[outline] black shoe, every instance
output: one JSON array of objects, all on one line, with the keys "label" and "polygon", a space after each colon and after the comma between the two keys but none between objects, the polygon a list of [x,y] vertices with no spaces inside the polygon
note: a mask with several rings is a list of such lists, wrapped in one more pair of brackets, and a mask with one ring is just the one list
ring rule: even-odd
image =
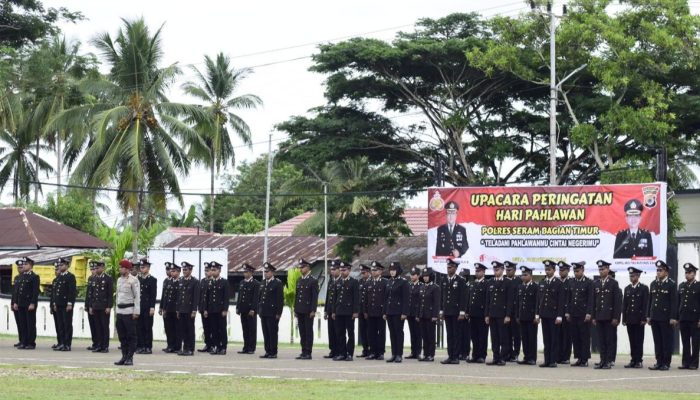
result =
[{"label": "black shoe", "polygon": [[441,364],[448,365],[455,364],[459,364],[459,360],[455,359],[448,358],[440,362]]},{"label": "black shoe", "polygon": [[[204,346],[206,347],[196,350],[199,352],[209,352],[211,351],[211,347],[209,346]],[[242,352],[237,352],[240,354],[242,354]]]},{"label": "black shoe", "polygon": [[59,344],[55,344],[51,346],[51,349],[55,349],[59,347],[60,346],[62,345]]},{"label": "black shoe", "polygon": [[133,359],[132,357],[128,357],[124,362],[123,365],[126,366],[132,366],[133,364]]},{"label": "black shoe", "polygon": [[460,356],[457,358],[461,361],[465,361],[465,363],[468,357],[466,356]]},{"label": "black shoe", "polygon": [[594,369],[611,369],[610,364],[608,363],[598,363],[598,365],[594,366]]},{"label": "black shoe", "polygon": [[209,354],[213,354],[212,355],[217,353],[218,349],[215,347],[211,347],[208,352]]},{"label": "black shoe", "polygon": [[124,365],[125,361],[126,361],[125,357],[122,357],[119,361],[115,362],[114,361],[114,365]]},{"label": "black shoe", "polygon": [[323,358],[328,359],[332,359],[337,356],[331,353],[327,354],[329,355],[324,355]]},{"label": "black shoe", "polygon": [[559,361],[558,364],[562,364],[565,365],[570,364],[570,360],[561,360],[563,361]]},{"label": "black shoe", "polygon": [[418,359],[419,357],[417,355],[411,354],[410,355],[405,357],[405,359]]},{"label": "black shoe", "polygon": [[368,356],[368,353],[362,352],[364,353],[360,353],[362,354],[355,356],[359,358],[364,358]]},{"label": "black shoe", "polygon": [[403,359],[403,357],[401,356],[395,356],[394,361],[394,363],[401,363]]},{"label": "black shoe", "polygon": [[152,354],[152,350],[151,348],[148,348],[144,349],[143,355],[144,354]]},{"label": "black shoe", "polygon": [[331,360],[336,361],[344,361],[346,358],[346,356],[340,356],[340,355],[335,357]]},{"label": "black shoe", "polygon": [[637,363],[631,368],[639,369],[643,368],[643,363],[641,362]]},{"label": "black shoe", "polygon": [[679,368],[677,369],[684,370],[690,369],[690,367],[686,365],[682,365],[677,367]]},{"label": "black shoe", "polygon": [[662,365],[656,364],[655,364],[652,366],[647,368],[650,370],[660,370],[661,366]]},{"label": "black shoe", "polygon": [[540,366],[538,367],[543,368],[548,368],[550,364],[547,364],[543,363],[538,365]]},{"label": "black shoe", "polygon": [[353,356],[351,355],[349,355],[345,357],[345,361],[353,361]]},{"label": "black shoe", "polygon": [[51,347],[53,350],[54,351],[62,351],[62,350],[64,346],[62,345],[55,345]]},{"label": "black shoe", "polygon": [[371,354],[367,356],[364,358],[367,360],[373,360],[378,356]]},{"label": "black shoe", "polygon": [[20,348],[23,348],[21,349],[28,350],[34,350],[36,347],[36,345],[26,345]]},{"label": "black shoe", "polygon": [[102,348],[97,351],[99,353],[109,353],[109,352],[108,348]]},{"label": "black shoe", "polygon": [[658,370],[663,371],[668,371],[670,368],[671,367],[667,365],[663,365],[658,368]]},{"label": "black shoe", "polygon": [[295,358],[298,360],[310,360],[312,359],[311,355],[307,354],[301,354],[297,357]]},{"label": "black shoe", "polygon": [[169,350],[165,352],[169,354],[174,354],[178,353],[178,350],[174,349],[171,349]]},{"label": "black shoe", "polygon": [[71,347],[70,346],[66,346],[64,345],[60,351],[66,352],[70,352],[71,351]]},{"label": "black shoe", "polygon": [[265,353],[264,355],[259,356],[259,358],[269,358],[269,354]]},{"label": "black shoe", "polygon": [[398,356],[392,355],[392,357],[386,360],[387,363],[391,363],[395,361],[397,357]]},{"label": "black shoe", "polygon": [[222,349],[217,350],[216,355],[226,355],[227,353],[227,349],[225,348],[220,348]]},{"label": "black shoe", "polygon": [[193,351],[188,351],[190,350],[186,351],[178,352],[178,355],[181,356],[192,356],[194,355]]},{"label": "black shoe", "polygon": [[254,350],[250,350],[245,354],[251,354],[249,355],[255,354],[255,351]]},{"label": "black shoe", "polygon": [[485,362],[486,362],[484,358],[479,358],[475,360],[474,363],[481,364],[485,364]]},{"label": "black shoe", "polygon": [[271,354],[270,356],[269,354],[267,358],[274,359],[278,358],[277,357],[277,354]]},{"label": "black shoe", "polygon": [[19,341],[17,344],[16,342],[13,346],[16,348],[21,346],[22,345]]},{"label": "black shoe", "polygon": [[623,367],[627,369],[628,368],[635,368],[636,363],[630,362],[629,363],[623,366]]},{"label": "black shoe", "polygon": [[536,361],[534,360],[530,360],[526,362],[526,364],[532,366],[536,365]]},{"label": "black shoe", "polygon": [[[237,351],[237,354],[248,354],[250,353],[246,350],[240,350],[242,351]],[[203,349],[202,349],[198,351],[203,351]]]},{"label": "black shoe", "polygon": [[171,352],[171,348],[168,347],[161,350],[166,353],[170,353]]},{"label": "black shoe", "polygon": [[520,361],[515,362],[519,365],[527,365],[528,363],[528,361],[524,360]]},{"label": "black shoe", "polygon": [[428,356],[426,357],[420,358],[419,361],[426,362],[434,362],[434,357],[430,356]]},{"label": "black shoe", "polygon": [[382,354],[383,355],[378,355],[373,359],[379,361],[384,360],[384,355]]}]

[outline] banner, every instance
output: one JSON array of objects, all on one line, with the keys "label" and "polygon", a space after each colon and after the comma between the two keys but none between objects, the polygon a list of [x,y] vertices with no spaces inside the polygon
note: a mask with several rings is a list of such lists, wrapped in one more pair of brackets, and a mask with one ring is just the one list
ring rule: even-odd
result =
[{"label": "banner", "polygon": [[574,262],[585,261],[589,271],[597,269],[595,262],[599,259],[610,261],[614,271],[625,271],[631,265],[653,274],[656,259],[665,259],[667,241],[666,184],[662,183],[616,185],[521,187],[469,187],[428,189],[429,208],[428,219],[428,266],[445,273],[447,260],[451,258],[460,262],[460,269],[466,268],[473,274],[473,264],[478,261],[490,268],[490,262],[508,260],[533,268],[535,274],[543,274],[543,260]]}]

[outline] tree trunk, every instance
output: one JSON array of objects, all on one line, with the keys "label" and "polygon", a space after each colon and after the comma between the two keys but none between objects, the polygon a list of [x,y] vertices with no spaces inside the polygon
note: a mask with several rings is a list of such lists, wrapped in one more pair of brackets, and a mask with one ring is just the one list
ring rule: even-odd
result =
[{"label": "tree trunk", "polygon": [[58,199],[61,195],[62,186],[61,188],[62,161],[62,154],[61,139],[60,132],[57,132],[56,136],[57,138],[56,144],[57,148],[57,197]]},{"label": "tree trunk", "polygon": [[214,233],[214,204],[215,200],[214,191],[215,171],[214,152],[211,148],[211,159],[210,194],[210,233]]},{"label": "tree trunk", "polygon": [[[39,158],[40,142],[40,138],[38,134],[37,135],[36,143],[35,160],[35,178],[38,182],[39,178]],[[38,205],[38,195],[39,183],[35,181],[34,186],[34,201],[35,205]]]},{"label": "tree trunk", "polygon": [[137,199],[137,204],[132,216],[132,258],[134,262],[138,260],[138,236],[140,220],[140,215],[141,207],[143,199],[143,192],[139,192]]}]

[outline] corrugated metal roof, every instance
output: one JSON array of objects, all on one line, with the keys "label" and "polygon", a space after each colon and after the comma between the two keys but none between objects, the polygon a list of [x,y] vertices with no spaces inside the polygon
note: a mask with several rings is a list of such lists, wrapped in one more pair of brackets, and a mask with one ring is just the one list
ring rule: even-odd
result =
[{"label": "corrugated metal roof", "polygon": [[107,248],[111,247],[108,243],[83,232],[22,208],[0,208],[0,249],[14,250],[31,249],[38,249],[44,247],[87,248]]},{"label": "corrugated metal roof", "polygon": [[45,248],[30,250],[8,250],[6,251],[0,250],[0,265],[11,265],[17,260],[23,257],[28,257],[34,260],[38,264],[55,261],[60,257],[70,257],[82,254],[84,250],[71,248],[59,248],[45,247]]},{"label": "corrugated metal roof", "polygon": [[[269,235],[274,236],[291,236],[295,228],[302,223],[314,215],[316,213],[309,211],[273,226],[268,229]],[[264,235],[264,231],[262,231],[257,233],[260,235]]]},{"label": "corrugated metal roof", "polygon": [[[226,248],[228,252],[228,273],[239,272],[242,263],[247,262],[260,269],[263,263],[264,243],[264,236],[237,235],[201,236],[183,236],[174,240],[162,247],[183,249],[216,248]],[[268,259],[279,271],[284,271],[297,265],[299,259],[303,258],[311,261],[324,258],[324,239],[314,236],[269,236]],[[336,236],[328,236],[329,258],[332,258],[333,248],[341,239]]]},{"label": "corrugated metal roof", "polygon": [[404,269],[416,266],[424,266],[427,262],[427,234],[408,237],[401,237],[397,238],[393,246],[388,245],[385,241],[381,241],[377,244],[373,246],[361,249],[359,255],[353,260],[353,265],[356,266],[362,263],[366,264],[374,260],[380,260],[385,266],[390,262],[396,261],[400,262]]}]

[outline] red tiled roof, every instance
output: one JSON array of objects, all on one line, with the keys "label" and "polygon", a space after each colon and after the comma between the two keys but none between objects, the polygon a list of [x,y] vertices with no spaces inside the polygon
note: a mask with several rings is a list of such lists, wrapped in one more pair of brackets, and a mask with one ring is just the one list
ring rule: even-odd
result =
[{"label": "red tiled roof", "polygon": [[110,248],[110,244],[83,232],[22,208],[0,208],[0,249],[18,250],[27,249],[38,249],[44,247],[87,248]]},{"label": "red tiled roof", "polygon": [[[268,233],[271,236],[291,236],[295,228],[302,223],[311,217],[316,213],[309,211],[273,226],[269,228]],[[257,233],[260,235],[264,235],[264,231]]]}]

